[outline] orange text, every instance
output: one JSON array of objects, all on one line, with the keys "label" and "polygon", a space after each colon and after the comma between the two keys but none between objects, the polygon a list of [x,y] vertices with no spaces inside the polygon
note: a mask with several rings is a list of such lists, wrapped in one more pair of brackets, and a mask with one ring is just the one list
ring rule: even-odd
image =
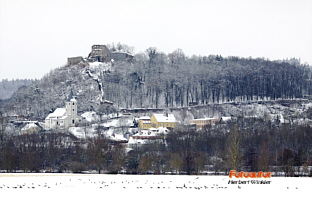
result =
[{"label": "orange text", "polygon": [[263,178],[261,177],[266,178],[270,178],[273,173],[271,172],[261,172],[263,171],[257,172],[246,172],[240,171],[242,172],[236,172],[235,170],[231,170],[229,176],[231,179],[233,175],[234,176],[237,178]]}]

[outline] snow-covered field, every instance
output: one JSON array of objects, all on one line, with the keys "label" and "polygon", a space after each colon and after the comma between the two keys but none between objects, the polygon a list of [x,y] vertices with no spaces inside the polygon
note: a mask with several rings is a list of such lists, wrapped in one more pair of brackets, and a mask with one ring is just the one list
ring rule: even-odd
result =
[{"label": "snow-covered field", "polygon": [[[85,207],[96,206],[105,207],[109,206],[120,207],[184,207],[231,206],[238,207],[254,206],[259,207],[259,205],[269,206],[274,204],[288,207],[305,205],[309,205],[312,185],[312,178],[289,178],[273,177],[269,179],[231,179],[227,176],[192,176],[160,175],[114,175],[94,174],[90,175],[84,174],[0,174],[0,206],[5,205],[12,207]],[[268,184],[257,184],[257,182],[265,182]],[[233,182],[238,184],[229,184],[229,182]]]}]

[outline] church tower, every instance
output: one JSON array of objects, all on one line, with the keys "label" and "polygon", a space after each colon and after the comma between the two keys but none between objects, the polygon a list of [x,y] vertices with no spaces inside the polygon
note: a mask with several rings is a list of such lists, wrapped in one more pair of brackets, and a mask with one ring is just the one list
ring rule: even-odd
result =
[{"label": "church tower", "polygon": [[66,102],[66,115],[69,117],[71,117],[71,123],[74,124],[75,124],[77,116],[77,108],[78,108],[77,104],[77,100],[75,98],[71,98],[70,100]]}]

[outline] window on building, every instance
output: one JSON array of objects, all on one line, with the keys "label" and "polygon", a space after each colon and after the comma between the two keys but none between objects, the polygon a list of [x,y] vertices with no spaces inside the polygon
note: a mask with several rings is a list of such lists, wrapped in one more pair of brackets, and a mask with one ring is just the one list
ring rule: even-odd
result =
[{"label": "window on building", "polygon": [[74,112],[74,109],[73,110]]},{"label": "window on building", "polygon": [[74,103],[73,104],[74,106]]},{"label": "window on building", "polygon": [[72,121],[73,125],[75,122],[73,119]]}]

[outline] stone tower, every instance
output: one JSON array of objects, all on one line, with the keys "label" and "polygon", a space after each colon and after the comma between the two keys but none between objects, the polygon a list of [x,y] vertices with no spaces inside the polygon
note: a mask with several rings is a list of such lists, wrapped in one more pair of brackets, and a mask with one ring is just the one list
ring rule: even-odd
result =
[{"label": "stone tower", "polygon": [[73,124],[75,124],[75,121],[77,117],[77,108],[78,108],[76,99],[75,98],[71,98],[70,100],[66,102],[66,115],[70,117],[71,117],[72,123]]},{"label": "stone tower", "polygon": [[93,45],[92,48],[91,52],[89,56],[89,58],[94,58],[96,61],[101,62],[109,62],[111,59],[111,54],[109,49],[104,45]]}]

